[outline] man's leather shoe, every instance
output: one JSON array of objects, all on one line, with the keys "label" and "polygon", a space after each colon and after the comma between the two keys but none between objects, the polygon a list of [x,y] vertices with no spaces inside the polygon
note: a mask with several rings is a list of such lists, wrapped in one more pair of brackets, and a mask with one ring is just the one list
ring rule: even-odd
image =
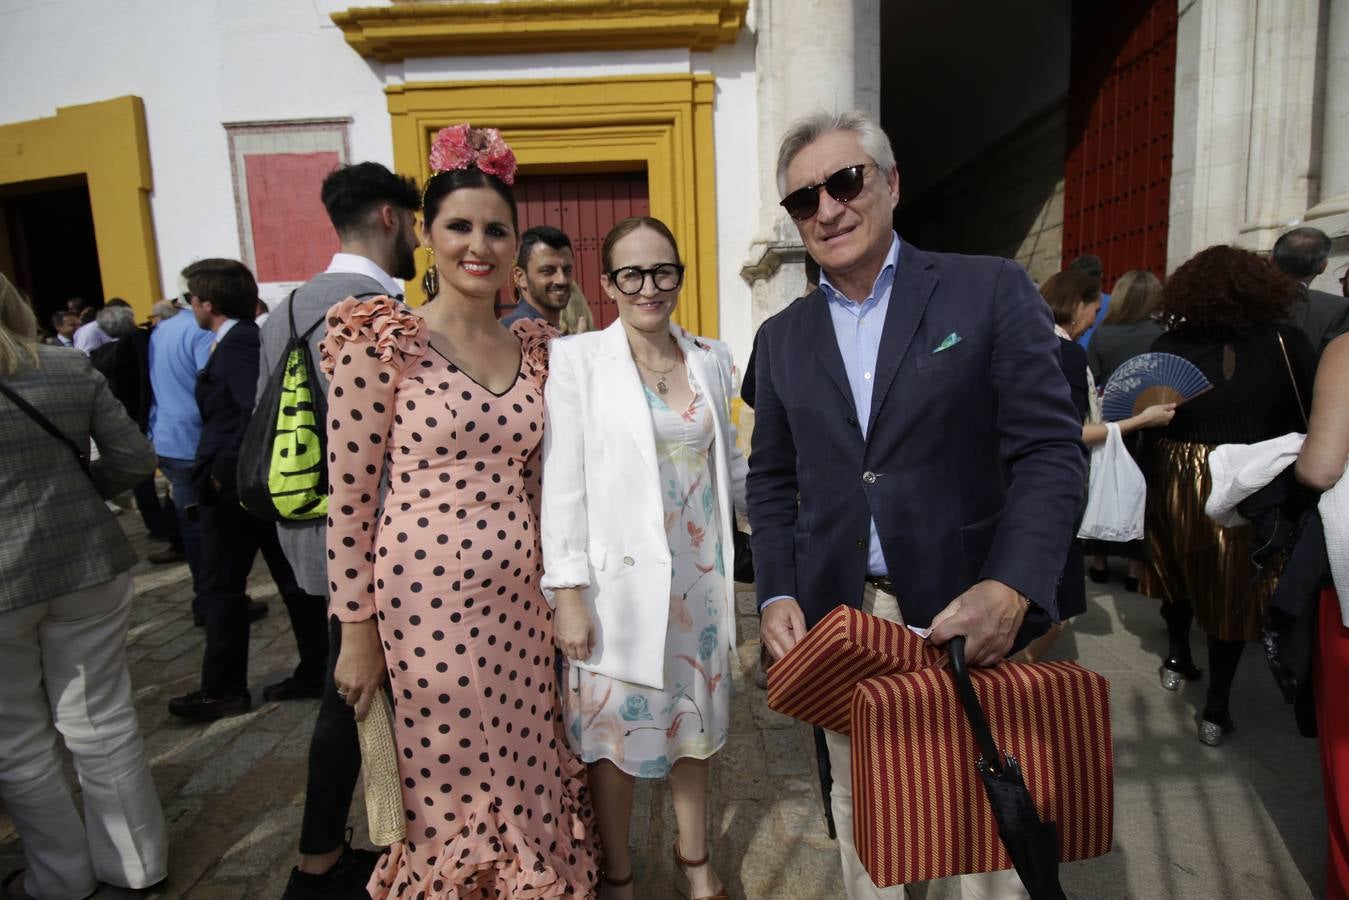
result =
[{"label": "man's leather shoe", "polygon": [[266,702],[282,701],[294,699],[318,699],[322,697],[324,688],[322,682],[315,685],[310,685],[291,677],[264,687],[263,692],[263,697]]},{"label": "man's leather shoe", "polygon": [[245,689],[240,695],[224,698],[208,698],[199,690],[170,700],[168,707],[170,714],[186,719],[197,721],[209,721],[249,711],[251,707],[251,694]]},{"label": "man's leather shoe", "polygon": [[152,552],[147,554],[146,558],[148,562],[158,565],[163,564],[170,564],[185,561],[186,557],[181,547],[169,546]]}]

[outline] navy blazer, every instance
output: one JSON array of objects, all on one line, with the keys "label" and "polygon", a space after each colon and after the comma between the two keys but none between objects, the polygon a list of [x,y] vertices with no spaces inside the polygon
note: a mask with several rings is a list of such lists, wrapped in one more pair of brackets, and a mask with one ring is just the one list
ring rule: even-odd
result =
[{"label": "navy blazer", "polygon": [[796,597],[810,626],[838,604],[859,605],[866,574],[870,518],[874,516],[885,559],[907,624],[925,626],[956,597],[981,579],[994,579],[1015,588],[1034,604],[1018,644],[1057,620],[1055,588],[1071,538],[1085,472],[1081,427],[1059,364],[1058,343],[1047,306],[1022,269],[1006,259],[931,253],[903,244],[882,333],[868,435],[862,436],[825,296],[819,289],[763,324],[758,340],[757,389],[747,494],[759,601],[782,595]]},{"label": "navy blazer", "polygon": [[203,502],[211,502],[219,493],[212,483],[212,479],[228,492],[235,486],[237,460],[243,437],[252,413],[257,388],[260,353],[260,335],[258,326],[253,321],[239,320],[214,349],[205,368],[198,374],[195,395],[202,419],[202,429],[195,458],[193,482]]}]

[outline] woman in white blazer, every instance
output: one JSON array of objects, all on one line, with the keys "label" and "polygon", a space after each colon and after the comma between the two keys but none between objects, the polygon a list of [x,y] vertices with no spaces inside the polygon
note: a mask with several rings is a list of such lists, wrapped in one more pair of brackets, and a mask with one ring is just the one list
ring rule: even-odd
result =
[{"label": "woman in white blazer", "polygon": [[605,857],[603,897],[632,897],[628,831],[635,777],[669,777],[679,834],[674,848],[679,887],[686,896],[709,899],[727,896],[707,859],[706,820],[708,760],[725,742],[728,729],[732,654],[734,650],[733,507],[743,508],[745,467],[730,420],[731,355],[720,342],[694,337],[671,323],[683,275],[675,239],[660,221],[643,216],[622,221],[608,234],[602,248],[603,288],[619,307],[619,320],[606,329],[553,342],[547,386],[541,524],[545,588],[554,592],[556,641],[566,657],[566,677],[561,681],[566,731],[574,750],[590,765],[590,781]]}]

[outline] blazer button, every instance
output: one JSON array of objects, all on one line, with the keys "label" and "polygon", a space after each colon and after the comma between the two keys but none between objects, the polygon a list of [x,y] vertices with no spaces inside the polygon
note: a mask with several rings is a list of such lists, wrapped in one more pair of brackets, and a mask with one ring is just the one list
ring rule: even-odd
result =
[{"label": "blazer button", "polygon": [[846,419],[846,423],[850,426],[856,427],[858,425],[858,421],[856,417],[852,416],[848,416]]},{"label": "blazer button", "polygon": [[858,549],[865,549],[866,544],[863,540],[859,540],[854,543]]},{"label": "blazer button", "polygon": [[635,565],[635,561],[633,557],[629,556],[625,556],[623,559],[623,563],[628,566],[632,566]]},{"label": "blazer button", "polygon": [[868,471],[863,473],[862,480],[865,484],[870,485],[874,484],[877,480],[877,476],[874,472]]}]

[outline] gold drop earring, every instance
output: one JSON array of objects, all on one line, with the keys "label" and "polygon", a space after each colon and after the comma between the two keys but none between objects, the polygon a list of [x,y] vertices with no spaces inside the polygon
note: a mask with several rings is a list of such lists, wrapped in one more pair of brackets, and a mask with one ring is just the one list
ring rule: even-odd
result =
[{"label": "gold drop earring", "polygon": [[426,247],[428,258],[428,264],[422,280],[422,286],[428,302],[437,295],[439,286],[438,270],[435,259],[434,248]]}]

